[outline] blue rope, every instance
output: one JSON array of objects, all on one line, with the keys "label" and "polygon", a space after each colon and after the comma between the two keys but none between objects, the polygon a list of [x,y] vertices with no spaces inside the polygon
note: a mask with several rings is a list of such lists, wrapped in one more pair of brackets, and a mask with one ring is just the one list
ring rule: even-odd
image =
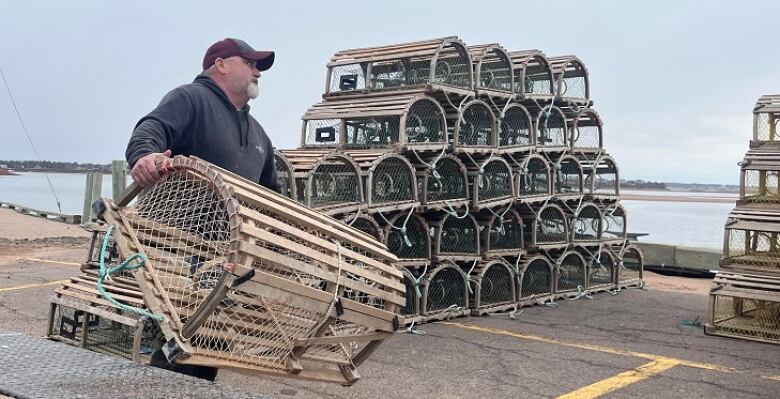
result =
[{"label": "blue rope", "polygon": [[[99,277],[96,285],[98,290],[106,300],[114,306],[123,310],[136,313],[140,315],[160,322],[165,319],[161,316],[150,312],[144,309],[127,305],[119,302],[112,297],[104,288],[104,280],[112,274],[124,271],[131,271],[144,266],[147,259],[146,255],[142,253],[136,253],[117,266],[107,267],[105,263],[106,253],[108,245],[114,225],[110,225],[105,234],[102,242],[100,254],[100,262]],[[130,265],[137,258],[141,261],[134,265]]]}]

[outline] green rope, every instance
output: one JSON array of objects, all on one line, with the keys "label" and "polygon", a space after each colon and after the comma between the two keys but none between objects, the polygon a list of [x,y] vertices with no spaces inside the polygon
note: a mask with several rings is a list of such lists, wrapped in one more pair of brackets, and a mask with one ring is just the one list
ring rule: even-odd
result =
[{"label": "green rope", "polygon": [[[96,286],[101,295],[113,305],[118,308],[127,311],[136,313],[140,315],[160,322],[164,320],[163,317],[152,313],[144,309],[127,305],[119,302],[112,297],[104,288],[104,282],[106,278],[110,279],[110,275],[124,271],[130,271],[144,266],[147,259],[146,255],[142,253],[138,253],[134,254],[117,266],[107,267],[105,263],[107,247],[109,242],[114,225],[110,225],[105,234],[102,242],[100,254],[100,262],[99,277]],[[136,265],[130,265],[135,259],[141,259]]]},{"label": "green rope", "polygon": [[705,325],[704,324],[700,319],[698,315],[694,320],[683,320],[679,323],[682,325],[696,327],[702,327]]}]

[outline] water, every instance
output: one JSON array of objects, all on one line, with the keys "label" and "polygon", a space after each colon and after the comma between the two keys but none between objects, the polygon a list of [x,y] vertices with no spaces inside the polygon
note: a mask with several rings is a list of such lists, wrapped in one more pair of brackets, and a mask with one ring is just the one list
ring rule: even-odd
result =
[{"label": "water", "polygon": [[[641,237],[639,241],[718,249],[722,248],[723,229],[728,213],[734,208],[734,203],[701,203],[622,200],[622,203],[628,214],[627,226],[630,233],[649,233],[648,236]],[[57,205],[43,173],[24,172],[17,176],[0,176],[0,200],[43,210],[56,211]],[[48,173],[53,185],[61,201],[63,213],[80,215],[82,211],[86,174]],[[713,193],[697,193],[658,191],[623,191],[627,194],[700,196],[705,197],[717,196],[722,197],[731,194]],[[112,189],[111,175],[103,175],[102,196],[110,197]]]},{"label": "water", "polygon": [[[40,210],[57,211],[57,203],[46,180],[46,174],[34,172],[18,172],[19,176],[0,176],[0,200]],[[84,194],[87,174],[77,173],[48,173],[49,178],[60,200],[63,214],[81,214],[83,209]],[[112,197],[112,177],[109,173],[102,178],[102,197]],[[131,180],[128,176],[128,185]]]}]

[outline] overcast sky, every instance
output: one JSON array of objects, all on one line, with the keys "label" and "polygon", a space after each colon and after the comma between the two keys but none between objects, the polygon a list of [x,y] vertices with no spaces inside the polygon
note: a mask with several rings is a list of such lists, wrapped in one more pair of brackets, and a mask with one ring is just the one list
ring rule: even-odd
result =
[{"label": "overcast sky", "polygon": [[[0,64],[23,118],[43,159],[103,163],[123,158],[125,145],[135,123],[172,88],[191,81],[199,72],[205,48],[224,37],[239,37],[258,49],[276,50],[276,64],[261,77],[261,97],[251,103],[253,115],[262,123],[277,148],[293,148],[298,146],[302,112],[319,100],[325,86],[325,63],[336,50],[457,35],[467,44],[499,43],[509,50],[539,48],[549,56],[576,54],[589,67],[592,98],[605,123],[605,148],[617,160],[623,178],[683,182],[737,184],[739,176],[737,162],[742,158],[752,133],[752,108],[759,95],[780,92],[780,53],[775,46],[780,30],[777,20],[780,9],[776,2],[682,1],[619,2],[615,1],[394,1],[390,2],[196,1],[7,1],[0,16]],[[35,159],[4,87],[0,86],[0,159]]]}]

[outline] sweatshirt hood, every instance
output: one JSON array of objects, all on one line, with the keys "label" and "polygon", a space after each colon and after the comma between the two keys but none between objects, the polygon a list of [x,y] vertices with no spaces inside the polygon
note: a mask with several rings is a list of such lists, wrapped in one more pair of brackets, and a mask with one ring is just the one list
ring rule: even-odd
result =
[{"label": "sweatshirt hood", "polygon": [[199,74],[192,83],[200,84],[208,88],[217,95],[217,96],[230,110],[234,111],[239,119],[236,121],[238,124],[240,135],[239,139],[242,146],[248,145],[248,122],[249,104],[245,105],[241,110],[236,110],[234,106],[226,94],[207,74]]}]

